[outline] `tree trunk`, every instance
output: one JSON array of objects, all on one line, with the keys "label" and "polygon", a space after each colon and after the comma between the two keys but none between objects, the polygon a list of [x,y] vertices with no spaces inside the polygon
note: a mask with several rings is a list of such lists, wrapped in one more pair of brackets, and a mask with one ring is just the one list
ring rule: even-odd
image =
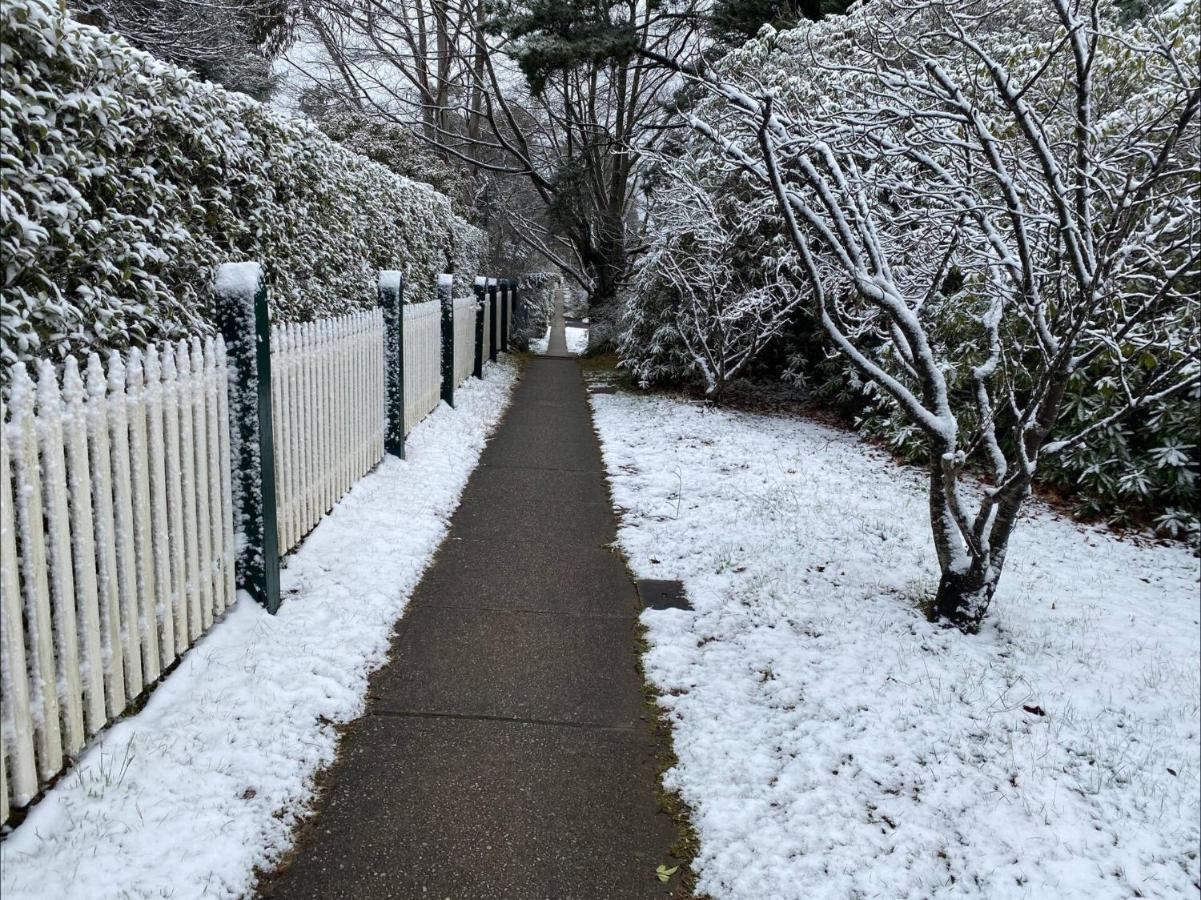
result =
[{"label": "tree trunk", "polygon": [[934,612],[939,619],[946,620],[965,632],[972,633],[976,632],[991,602],[997,586],[997,573],[974,563],[967,571],[960,572],[943,569],[934,604]]}]

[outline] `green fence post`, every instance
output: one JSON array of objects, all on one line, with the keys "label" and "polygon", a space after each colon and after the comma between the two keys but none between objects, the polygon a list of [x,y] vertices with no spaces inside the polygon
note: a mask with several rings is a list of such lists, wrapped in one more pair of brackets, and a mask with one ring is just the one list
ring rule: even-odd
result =
[{"label": "green fence post", "polygon": [[441,372],[442,376],[441,397],[448,405],[454,407],[454,320],[453,297],[453,274],[441,274],[438,278],[437,294],[441,313]]},{"label": "green fence post", "polygon": [[483,357],[484,324],[485,312],[485,297],[486,283],[483,277],[477,276],[474,281],[473,289],[476,300],[475,337],[474,350],[473,373],[475,378],[482,379]]},{"label": "green fence post", "polygon": [[235,569],[238,584],[273,615],[280,606],[280,585],[271,381],[270,328],[266,283],[259,263],[225,263],[218,268],[215,285],[217,320],[227,345],[227,357],[231,366],[229,399],[230,429],[233,446],[234,526],[239,538]]},{"label": "green fence post", "polygon": [[505,352],[509,352],[510,313],[509,279],[506,278],[499,281],[499,285],[501,296],[501,350]]},{"label": "green fence post", "polygon": [[489,357],[491,361],[495,362],[498,354],[498,337],[499,329],[498,316],[499,310],[497,294],[498,290],[497,279],[488,277],[486,284],[490,309],[490,350]]},{"label": "green fence post", "polygon": [[379,275],[378,294],[384,322],[384,356],[386,399],[385,422],[385,451],[401,459],[405,459],[405,419],[404,347],[403,276],[399,271],[381,271]]}]

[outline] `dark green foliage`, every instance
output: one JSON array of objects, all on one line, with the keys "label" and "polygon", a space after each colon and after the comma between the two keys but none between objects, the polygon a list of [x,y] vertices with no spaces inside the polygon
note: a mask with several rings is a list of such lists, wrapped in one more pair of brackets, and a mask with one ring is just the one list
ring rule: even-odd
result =
[{"label": "dark green foliage", "polygon": [[393,123],[383,122],[360,113],[345,110],[327,111],[310,96],[308,102],[320,129],[331,138],[354,152],[366,157],[411,180],[428,184],[451,199],[456,213],[469,219],[474,219],[475,184],[468,169],[461,164],[443,160],[429,145],[421,141],[409,128]]},{"label": "dark green foliage", "polygon": [[514,55],[532,91],[537,95],[542,93],[549,78],[554,74],[589,65],[599,65],[610,61],[623,62],[629,60],[635,51],[637,43],[627,12],[628,6],[597,0],[531,0],[525,3],[502,3],[493,8],[490,30],[506,35],[515,41]]},{"label": "dark green foliage", "polygon": [[766,23],[778,28],[790,27],[803,19],[816,20],[830,14],[842,14],[850,4],[849,0],[716,0],[709,15],[710,29],[715,36],[729,43],[738,43],[755,35]]}]

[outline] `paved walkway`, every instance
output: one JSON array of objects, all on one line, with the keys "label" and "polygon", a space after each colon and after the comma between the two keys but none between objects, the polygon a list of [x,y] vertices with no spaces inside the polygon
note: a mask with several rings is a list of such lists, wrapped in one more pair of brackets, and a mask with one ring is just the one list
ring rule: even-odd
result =
[{"label": "paved walkway", "polygon": [[318,818],[298,846],[291,868],[263,890],[271,898],[394,898],[479,900],[615,900],[669,897],[676,884],[659,884],[654,868],[667,860],[675,829],[655,800],[656,748],[647,724],[635,665],[636,594],[622,560],[605,547],[615,538],[615,525],[582,379],[576,361],[566,356],[560,300],[548,352],[564,355],[531,358],[506,415],[488,445],[465,491],[446,540],[417,590],[395,637],[393,659],[373,680],[369,711],[348,733]]}]

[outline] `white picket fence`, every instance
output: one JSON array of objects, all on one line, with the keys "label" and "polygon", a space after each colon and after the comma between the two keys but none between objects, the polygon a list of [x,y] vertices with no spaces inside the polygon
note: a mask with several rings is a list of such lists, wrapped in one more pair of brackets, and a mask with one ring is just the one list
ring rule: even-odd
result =
[{"label": "white picket fence", "polygon": [[[235,548],[230,406],[233,372],[221,338],[195,339],[88,359],[84,371],[71,359],[58,368],[43,362],[35,383],[22,368],[13,369],[0,443],[0,824],[25,805],[83,749],[88,738],[121,715],[217,621],[235,600]],[[270,337],[278,547],[281,556],[296,547],[344,493],[385,455],[386,391],[383,313],[379,309],[329,320],[272,326]],[[441,396],[441,309],[437,300],[403,306],[405,433],[437,407]],[[473,297],[453,301],[455,385],[474,370],[477,302]],[[483,360],[490,356],[490,305],[485,303]]]},{"label": "white picket fence", "polygon": [[109,356],[107,367],[93,354],[82,376],[73,359],[59,373],[48,362],[41,365],[36,386],[20,368],[14,372],[9,397],[10,418],[0,433],[0,599],[3,749],[0,755],[0,821],[7,819],[11,805],[22,806],[83,747],[85,740],[117,716],[213,624],[235,599],[227,372],[222,341],[209,338]]},{"label": "white picket fence", "polygon": [[460,384],[472,374],[474,368],[475,346],[475,333],[477,302],[474,297],[461,297],[453,300],[454,361],[453,359],[453,379],[456,386]]},{"label": "white picket fence", "polygon": [[492,343],[491,340],[491,304],[485,299],[482,305],[484,315],[482,345],[482,359],[486,361],[490,359]]},{"label": "white picket fence", "polygon": [[406,436],[415,425],[439,405],[441,393],[441,309],[437,300],[421,303],[404,305],[404,344],[405,430]]},{"label": "white picket fence", "polygon": [[377,310],[303,324],[274,325],[271,332],[273,430],[275,443],[278,544],[281,556],[297,545],[360,477],[368,472],[384,456],[384,326],[382,312]]}]

